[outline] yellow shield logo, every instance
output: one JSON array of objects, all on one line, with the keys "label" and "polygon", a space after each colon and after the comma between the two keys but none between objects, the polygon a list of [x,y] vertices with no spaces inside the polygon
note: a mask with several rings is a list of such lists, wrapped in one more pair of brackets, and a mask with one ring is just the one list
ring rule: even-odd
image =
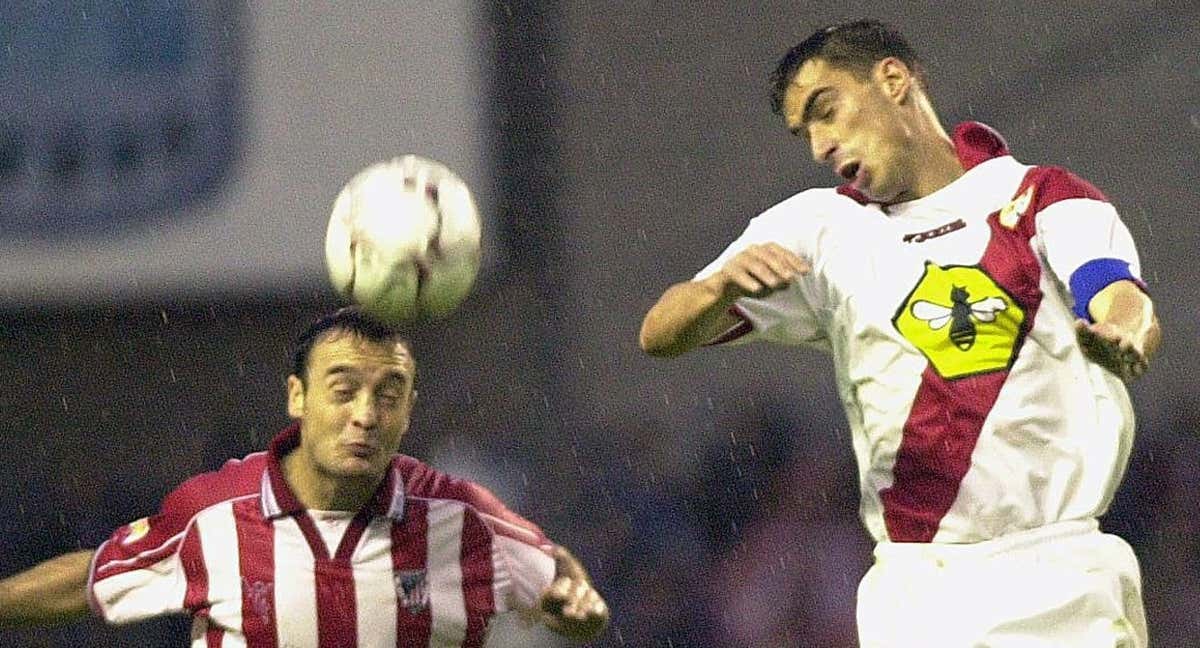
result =
[{"label": "yellow shield logo", "polygon": [[150,530],[149,518],[143,517],[128,524],[128,533],[122,541],[122,544],[130,544],[135,542],[146,536]]},{"label": "yellow shield logo", "polygon": [[968,266],[942,267],[927,261],[923,276],[892,320],[896,329],[925,355],[940,376],[951,379],[1006,369],[1010,365],[1025,313],[1015,299],[978,267]]}]

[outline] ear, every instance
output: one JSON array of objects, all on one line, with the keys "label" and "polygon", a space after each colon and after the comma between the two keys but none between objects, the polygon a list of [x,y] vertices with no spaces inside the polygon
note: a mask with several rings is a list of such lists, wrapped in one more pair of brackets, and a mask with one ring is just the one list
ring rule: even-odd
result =
[{"label": "ear", "polygon": [[289,416],[294,419],[299,419],[303,417],[305,412],[305,390],[303,382],[296,375],[289,375],[287,379],[287,411]]},{"label": "ear", "polygon": [[874,78],[886,96],[898,104],[907,102],[915,80],[912,70],[902,61],[895,57],[886,57],[876,63],[873,73]]}]

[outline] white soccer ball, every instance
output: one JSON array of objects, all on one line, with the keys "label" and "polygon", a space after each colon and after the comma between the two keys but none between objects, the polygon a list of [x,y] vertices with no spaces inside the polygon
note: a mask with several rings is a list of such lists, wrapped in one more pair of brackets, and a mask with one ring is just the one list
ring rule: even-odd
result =
[{"label": "white soccer ball", "polygon": [[464,300],[475,280],[480,264],[481,227],[477,208],[466,184],[445,165],[419,156],[409,155],[369,166],[349,180],[334,201],[325,241],[326,264],[334,289],[363,308],[369,314],[390,324],[448,315]]}]

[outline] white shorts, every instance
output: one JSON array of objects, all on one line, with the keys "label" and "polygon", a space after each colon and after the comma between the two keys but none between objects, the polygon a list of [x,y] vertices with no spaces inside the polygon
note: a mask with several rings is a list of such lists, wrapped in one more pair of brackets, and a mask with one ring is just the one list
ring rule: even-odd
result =
[{"label": "white shorts", "polygon": [[1147,636],[1138,563],[1129,545],[1118,537],[1100,532],[1096,520],[1062,522],[976,544],[878,543],[874,561],[858,588],[858,631],[862,648],[1146,648]]}]

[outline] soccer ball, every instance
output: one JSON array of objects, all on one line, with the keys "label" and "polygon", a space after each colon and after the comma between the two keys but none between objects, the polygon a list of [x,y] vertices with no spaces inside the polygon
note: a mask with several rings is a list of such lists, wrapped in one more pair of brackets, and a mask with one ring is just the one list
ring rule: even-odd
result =
[{"label": "soccer ball", "polygon": [[477,209],[467,185],[446,166],[423,157],[408,155],[370,166],[351,178],[336,197],[329,220],[325,244],[326,265],[332,285],[341,295],[360,305],[369,315],[391,324],[442,317],[453,311],[465,299],[479,270],[481,231]]}]

